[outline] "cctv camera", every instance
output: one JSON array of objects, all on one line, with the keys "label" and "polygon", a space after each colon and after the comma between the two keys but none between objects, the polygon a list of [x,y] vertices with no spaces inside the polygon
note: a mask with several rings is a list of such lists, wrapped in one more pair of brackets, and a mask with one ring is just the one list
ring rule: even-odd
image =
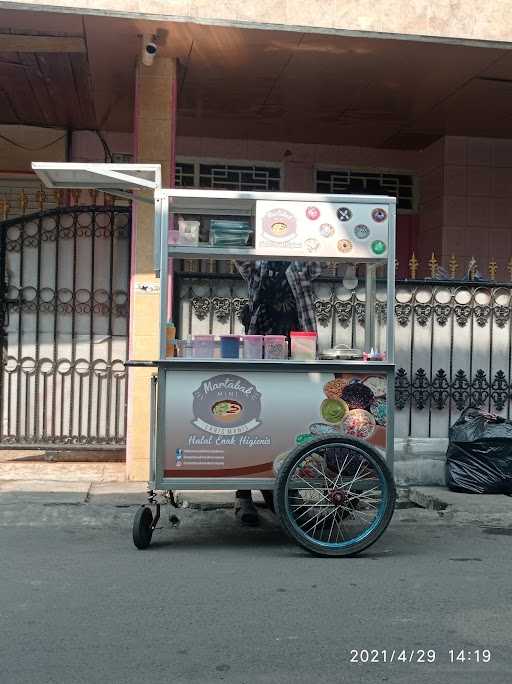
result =
[{"label": "cctv camera", "polygon": [[143,64],[147,66],[151,66],[154,60],[154,58],[157,52],[158,48],[157,44],[151,40],[149,41],[144,41],[142,53],[142,60]]}]

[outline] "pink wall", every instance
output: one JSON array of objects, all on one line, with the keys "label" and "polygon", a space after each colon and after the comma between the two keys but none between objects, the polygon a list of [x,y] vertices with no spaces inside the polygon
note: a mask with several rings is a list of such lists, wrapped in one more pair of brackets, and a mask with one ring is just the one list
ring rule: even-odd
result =
[{"label": "pink wall", "polygon": [[511,232],[512,222],[512,140],[457,137],[446,137],[445,142],[444,215],[443,228],[443,253],[447,259],[453,253],[460,262],[467,263],[472,256],[476,257],[482,271],[486,271],[488,262],[495,258],[499,268],[497,279],[509,279],[506,265],[512,254]]},{"label": "pink wall", "polygon": [[[235,161],[276,163],[281,165],[283,174],[283,191],[314,192],[314,172],[317,165],[338,168],[348,167],[368,170],[373,169],[419,173],[423,154],[416,151],[386,150],[358,147],[297,144],[285,142],[178,137],[176,146],[177,156],[195,159],[230,159]],[[72,147],[73,161],[104,161],[104,151],[99,138],[92,132],[79,132],[74,134]],[[417,222],[401,217],[397,226],[397,251],[403,266],[409,260],[410,254],[416,245]],[[108,133],[105,137],[112,152],[130,153],[133,147],[131,134]],[[432,238],[428,234],[428,242]]]},{"label": "pink wall", "polygon": [[231,159],[279,163],[283,168],[284,174],[283,191],[314,191],[314,169],[317,164],[335,167],[351,166],[366,169],[385,169],[417,172],[420,154],[416,151],[386,150],[358,147],[298,144],[286,142],[177,137],[177,156],[196,158]]},{"label": "pink wall", "polygon": [[417,239],[413,246],[413,250],[421,265],[418,275],[423,276],[427,275],[427,263],[433,252],[439,256],[442,251],[442,245],[444,174],[444,139],[440,139],[427,148],[418,153],[419,203],[419,217],[417,233]]},{"label": "pink wall", "polygon": [[[406,250],[415,251],[421,265],[419,275],[427,275],[427,262],[433,251],[446,267],[451,254],[456,255],[462,269],[473,255],[479,260],[481,270],[486,270],[489,259],[496,259],[499,267],[498,277],[509,279],[506,266],[512,254],[512,140],[457,137],[452,136],[441,139],[422,151],[385,150],[357,147],[297,144],[284,142],[177,137],[177,156],[195,159],[227,159],[249,162],[271,162],[281,164],[283,172],[283,191],[314,191],[314,170],[316,165],[367,169],[400,170],[415,173],[419,179],[419,220],[398,222],[397,251],[407,261]],[[73,135],[73,159],[77,161],[104,161],[104,152],[98,137],[92,132],[80,132]],[[129,153],[132,149],[131,134],[107,133],[106,138],[112,152]]]}]

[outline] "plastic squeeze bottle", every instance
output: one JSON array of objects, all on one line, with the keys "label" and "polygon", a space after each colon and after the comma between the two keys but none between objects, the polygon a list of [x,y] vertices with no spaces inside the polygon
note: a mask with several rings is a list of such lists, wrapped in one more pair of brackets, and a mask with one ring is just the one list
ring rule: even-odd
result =
[{"label": "plastic squeeze bottle", "polygon": [[174,324],[172,320],[169,320],[166,325],[166,358],[171,358],[175,356],[175,341],[176,329]]}]

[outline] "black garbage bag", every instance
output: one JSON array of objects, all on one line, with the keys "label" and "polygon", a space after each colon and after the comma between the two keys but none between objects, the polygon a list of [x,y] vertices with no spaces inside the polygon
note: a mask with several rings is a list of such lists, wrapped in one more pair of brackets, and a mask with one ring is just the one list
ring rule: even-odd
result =
[{"label": "black garbage bag", "polygon": [[453,491],[480,494],[505,494],[512,495],[512,422],[471,408],[465,411],[450,429],[446,465],[447,487]]}]

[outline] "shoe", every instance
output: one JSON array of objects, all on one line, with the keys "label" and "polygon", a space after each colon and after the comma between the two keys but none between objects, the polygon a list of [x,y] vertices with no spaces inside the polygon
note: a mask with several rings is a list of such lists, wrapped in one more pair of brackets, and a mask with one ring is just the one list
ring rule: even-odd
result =
[{"label": "shoe", "polygon": [[260,521],[258,512],[251,499],[245,498],[237,498],[235,504],[235,515],[243,525],[254,526],[258,525]]}]

